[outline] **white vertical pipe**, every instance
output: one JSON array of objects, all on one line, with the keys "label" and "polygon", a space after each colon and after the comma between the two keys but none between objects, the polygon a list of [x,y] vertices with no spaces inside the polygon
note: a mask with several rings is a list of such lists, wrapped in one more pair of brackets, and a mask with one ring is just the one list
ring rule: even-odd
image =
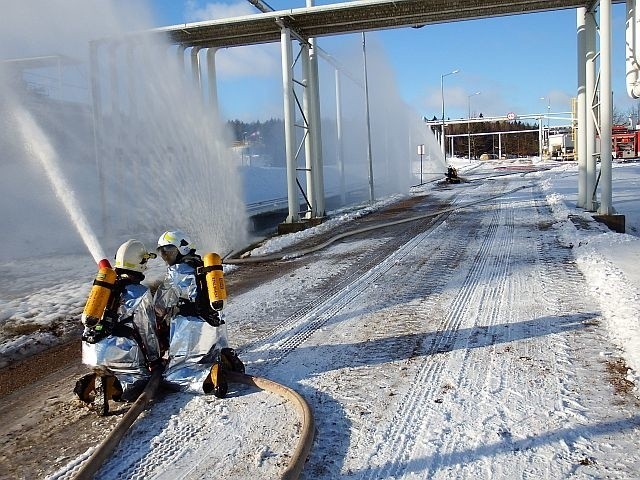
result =
[{"label": "white vertical pipe", "polygon": [[541,161],[542,159],[543,139],[543,127],[542,123],[543,121],[543,117],[539,117],[539,130],[538,134],[539,140],[539,157]]},{"label": "white vertical pipe", "polygon": [[441,89],[442,111],[441,136],[440,138],[441,147],[443,158],[446,165],[446,150],[445,119],[445,114],[444,91],[444,75],[441,75]]},{"label": "white vertical pipe", "polygon": [[[319,87],[318,50],[317,43],[317,39],[313,38],[310,41],[311,47],[309,51],[310,66],[311,94],[311,111],[312,115],[311,126],[313,134],[313,148],[314,154],[313,158],[314,162],[315,172],[313,176],[314,184],[314,192],[316,203],[316,209],[315,216],[322,217],[325,215],[324,180],[321,127],[320,100]],[[313,6],[312,0],[307,0],[308,6]]]},{"label": "white vertical pipe", "polygon": [[[139,124],[138,118],[136,90],[136,80],[137,66],[135,62],[134,53],[135,44],[131,42],[126,45],[126,63],[127,85],[127,91],[129,106],[128,124],[126,133],[127,139],[131,146],[126,152],[128,166],[131,170],[134,191],[141,191],[141,179],[138,146],[136,141],[137,135],[137,128]],[[132,207],[130,213],[134,218],[139,218],[142,213],[140,205],[136,202]]]},{"label": "white vertical pipe", "polygon": [[185,67],[184,58],[184,53],[186,49],[183,45],[178,45],[176,51],[176,56],[178,64],[180,71],[184,71]]},{"label": "white vertical pipe", "polygon": [[215,118],[218,119],[219,113],[218,95],[217,86],[217,77],[215,60],[215,56],[217,52],[218,48],[208,48],[206,56],[207,66],[207,73],[208,103],[211,111]]},{"label": "white vertical pipe", "polygon": [[499,147],[499,152],[498,154],[500,160],[502,157],[502,137],[501,133],[498,133]]},{"label": "white vertical pipe", "polygon": [[586,54],[586,71],[585,86],[586,108],[586,145],[585,152],[587,164],[586,167],[586,202],[584,208],[588,211],[595,211],[594,201],[595,197],[596,169],[596,128],[594,110],[594,105],[597,101],[596,88],[596,41],[597,27],[593,11],[588,11],[585,20]]},{"label": "white vertical pipe", "polygon": [[341,204],[346,205],[346,197],[345,176],[343,154],[342,120],[341,94],[340,73],[338,69],[335,69],[335,87],[336,109],[336,120],[337,150],[336,148],[337,163],[340,175],[340,190]]},{"label": "white vertical pipe", "polygon": [[109,57],[109,65],[110,97],[111,107],[112,127],[115,128],[115,119],[117,111],[119,110],[118,105],[118,87],[117,64],[117,51],[118,45],[114,41],[109,47],[108,51]]},{"label": "white vertical pipe", "polygon": [[[112,152],[111,163],[114,168],[112,179],[118,179],[123,178],[123,169],[119,146],[123,144],[120,138],[119,125],[121,121],[118,102],[119,100],[119,92],[117,62],[117,52],[118,44],[113,41],[108,48],[109,63],[109,86],[111,109],[109,130],[111,138]],[[122,207],[122,191],[123,185],[112,185],[111,191],[114,193],[116,200],[116,207],[114,210],[119,216],[126,213]],[[115,218],[114,222],[123,221],[122,218]]]},{"label": "white vertical pipe", "polygon": [[365,110],[366,116],[367,138],[368,177],[369,183],[369,199],[372,204],[375,198],[374,191],[373,162],[372,156],[371,135],[370,121],[369,100],[368,80],[366,46],[366,39],[365,32],[362,32],[363,62],[365,93]]},{"label": "white vertical pipe", "polygon": [[90,68],[91,90],[93,125],[94,147],[94,153],[100,193],[101,223],[103,237],[108,230],[107,222],[106,195],[106,190],[104,174],[103,155],[102,143],[103,127],[100,76],[100,72],[98,58],[98,48],[99,44],[95,41],[89,42],[90,54]]},{"label": "white vertical pipe", "polygon": [[190,56],[191,64],[192,79],[195,89],[199,90],[201,86],[201,79],[200,64],[198,54],[200,50],[200,47],[195,46],[191,48]]},{"label": "white vertical pipe", "polygon": [[635,99],[640,98],[640,32],[638,28],[638,8],[640,5],[640,0],[627,0],[626,5],[626,30],[625,34],[626,42],[626,84],[629,97]]},{"label": "white vertical pipe", "polygon": [[311,211],[307,218],[315,218],[317,211],[316,181],[314,179],[316,172],[315,149],[314,145],[315,139],[315,132],[312,127],[315,121],[313,114],[312,100],[313,92],[313,83],[311,79],[311,64],[309,54],[309,45],[301,45],[302,50],[301,59],[305,87],[303,93],[303,110],[306,121],[305,155],[306,167],[306,191],[307,199],[311,205]]},{"label": "white vertical pipe", "polygon": [[575,148],[578,156],[578,195],[577,206],[581,208],[585,207],[587,202],[587,191],[586,186],[587,182],[586,131],[586,44],[586,8],[581,7],[576,9],[577,27],[577,125],[577,136]]},{"label": "white vertical pipe", "polygon": [[136,79],[136,66],[134,58],[134,53],[135,43],[128,43],[126,51],[127,75],[127,88],[129,107],[129,111],[130,121],[137,117]]},{"label": "white vertical pipe", "polygon": [[291,223],[299,221],[299,204],[297,191],[296,178],[295,139],[295,108],[293,94],[293,77],[292,73],[293,63],[293,59],[290,30],[287,28],[281,28],[281,64],[282,68],[285,140],[287,176],[288,208],[289,212],[286,222]]},{"label": "white vertical pipe", "polygon": [[605,215],[610,215],[614,213],[612,205],[612,132],[613,98],[611,74],[612,56],[612,27],[611,0],[600,0],[600,69],[601,93],[600,126],[601,176],[600,180],[601,190],[601,201],[598,213]]}]

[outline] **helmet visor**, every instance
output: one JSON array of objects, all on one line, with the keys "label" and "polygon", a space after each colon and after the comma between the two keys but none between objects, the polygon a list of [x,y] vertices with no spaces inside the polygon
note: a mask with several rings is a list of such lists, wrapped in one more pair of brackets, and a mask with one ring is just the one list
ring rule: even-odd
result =
[{"label": "helmet visor", "polygon": [[173,265],[176,263],[179,251],[177,247],[173,245],[165,245],[163,246],[159,246],[157,249],[162,259],[169,265]]}]

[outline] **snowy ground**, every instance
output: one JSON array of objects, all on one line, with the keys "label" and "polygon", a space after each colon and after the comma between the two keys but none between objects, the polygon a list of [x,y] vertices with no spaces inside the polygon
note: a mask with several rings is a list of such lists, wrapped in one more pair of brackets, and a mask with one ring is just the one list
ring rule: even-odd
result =
[{"label": "snowy ground", "polygon": [[[614,166],[614,206],[627,217],[627,235],[613,234],[575,207],[576,167],[570,163],[526,174],[508,163],[460,164],[460,169],[469,182],[447,188],[423,187],[415,190],[464,207],[437,218],[351,237],[307,257],[287,260],[287,274],[230,299],[226,312],[233,343],[239,347],[249,373],[278,381],[299,391],[313,407],[317,426],[316,438],[302,478],[636,478],[640,467],[640,406],[633,386],[640,368],[640,201],[636,198],[640,180],[640,163]],[[254,392],[242,387],[225,399],[174,394],[165,396],[139,420],[100,473],[99,478],[276,478],[295,446],[299,426],[293,408],[271,394]],[[0,265],[1,281],[0,323],[13,330],[80,314],[93,268],[87,260],[86,272],[78,269],[81,259],[54,259],[58,276],[37,275],[36,265]],[[66,478],[81,461],[81,456],[49,478]],[[349,213],[317,229],[336,228],[350,217]],[[281,238],[261,250],[265,254],[288,241]],[[15,334],[7,345],[27,341]],[[29,284],[29,296],[19,293]]]}]

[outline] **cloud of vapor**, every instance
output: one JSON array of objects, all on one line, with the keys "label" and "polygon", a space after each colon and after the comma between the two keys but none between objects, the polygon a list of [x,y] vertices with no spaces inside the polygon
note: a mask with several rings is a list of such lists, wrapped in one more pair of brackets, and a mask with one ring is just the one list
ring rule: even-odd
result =
[{"label": "cloud of vapor", "polygon": [[[0,187],[7,201],[0,204],[0,217],[5,225],[13,225],[0,258],[17,258],[37,252],[42,255],[78,253],[88,246],[73,227],[79,216],[66,212],[56,198],[70,197],[88,220],[87,229],[94,229],[107,253],[132,236],[153,243],[165,229],[182,228],[190,232],[200,247],[225,253],[244,244],[246,227],[240,180],[231,160],[224,129],[205,108],[200,90],[194,87],[189,71],[179,67],[170,46],[158,37],[153,41],[123,42],[120,34],[150,28],[150,15],[144,3],[74,0],[36,0],[8,5],[0,18],[0,161],[3,170]],[[57,161],[56,169],[65,180],[63,189],[55,188],[46,178],[37,160]],[[89,41],[103,39],[97,44],[95,104],[91,103],[91,76],[88,64]],[[73,63],[65,57],[51,64],[34,63],[33,57],[72,55]],[[20,128],[20,119],[29,118],[28,129]],[[82,89],[82,95],[69,95],[69,89]],[[23,58],[21,62],[5,60]]]}]

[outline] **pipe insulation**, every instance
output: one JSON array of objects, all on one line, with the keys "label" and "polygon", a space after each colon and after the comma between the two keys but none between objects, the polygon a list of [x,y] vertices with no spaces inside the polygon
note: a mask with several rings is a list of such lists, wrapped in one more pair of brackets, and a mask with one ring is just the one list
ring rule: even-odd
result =
[{"label": "pipe insulation", "polygon": [[640,0],[626,0],[626,24],[625,41],[626,73],[626,80],[627,92],[630,98],[636,99],[640,98],[640,37],[640,29],[638,25],[639,18],[638,9],[640,6]]}]

